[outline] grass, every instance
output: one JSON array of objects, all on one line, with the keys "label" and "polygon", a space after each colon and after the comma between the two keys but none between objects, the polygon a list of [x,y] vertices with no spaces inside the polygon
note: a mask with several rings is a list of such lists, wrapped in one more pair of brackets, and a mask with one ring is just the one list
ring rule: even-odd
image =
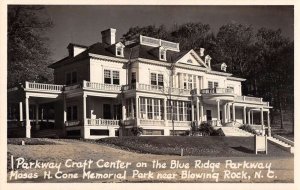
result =
[{"label": "grass", "polygon": [[[182,147],[185,156],[220,156],[224,157],[239,156],[256,156],[253,154],[254,150],[254,137],[233,137],[207,136],[199,137],[181,136],[171,137],[173,136],[165,137],[157,137],[144,136],[140,137],[124,137],[104,138],[96,141],[100,143],[131,151],[142,153],[146,153],[164,155],[180,155],[181,149]],[[268,143],[268,156],[290,156],[291,154],[279,148],[272,144]],[[262,154],[257,155],[260,156],[267,156]]]}]

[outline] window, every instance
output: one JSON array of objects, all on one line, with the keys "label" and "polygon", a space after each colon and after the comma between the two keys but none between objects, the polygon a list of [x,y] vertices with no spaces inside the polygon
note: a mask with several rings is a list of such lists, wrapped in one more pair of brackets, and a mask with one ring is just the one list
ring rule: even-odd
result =
[{"label": "window", "polygon": [[214,82],[214,88],[217,88],[218,86],[218,82]]},{"label": "window", "polygon": [[67,109],[67,120],[69,121],[73,120],[77,120],[78,118],[77,106],[68,106]]},{"label": "window", "polygon": [[162,49],[161,51],[160,49],[160,60],[166,60],[166,50]]},{"label": "window", "polygon": [[208,88],[213,88],[213,82],[209,81],[208,82]]},{"label": "window", "polygon": [[147,118],[146,115],[146,98],[140,98],[140,112],[141,116],[139,116],[143,119],[146,119]]},{"label": "window", "polygon": [[117,47],[116,50],[116,55],[119,56],[123,56],[123,48],[121,47]]},{"label": "window", "polygon": [[218,88],[219,84],[218,86],[218,82],[208,81],[208,88]]},{"label": "window", "polygon": [[153,99],[154,105],[154,119],[159,119],[159,99]]},{"label": "window", "polygon": [[167,108],[166,106],[167,112],[167,120],[172,120],[172,112],[171,114],[172,110],[171,101],[169,100],[167,100],[167,106],[166,104]]},{"label": "window", "polygon": [[105,68],[104,73],[104,83],[107,84],[113,84],[118,85],[120,84],[119,71],[115,71],[107,70]]},{"label": "window", "polygon": [[153,110],[152,103],[152,99],[148,98],[147,101],[147,107],[148,115],[148,119],[153,119],[153,114],[152,116]]},{"label": "window", "polygon": [[131,82],[132,84],[136,83],[136,72],[132,72],[131,75]]},{"label": "window", "polygon": [[162,74],[158,74],[158,86],[164,86],[163,77],[163,75]]},{"label": "window", "polygon": [[151,85],[157,85],[156,73],[155,75],[155,73],[151,73]]},{"label": "window", "polygon": [[182,121],[184,120],[183,116],[184,112],[183,114],[184,108],[184,106],[182,101],[180,101],[178,102],[179,110],[179,120]]},{"label": "window", "polygon": [[183,84],[184,84],[183,88],[186,89],[191,89],[196,88],[196,76],[188,74],[183,74]]},{"label": "window", "polygon": [[185,106],[184,110],[185,108],[184,113],[184,117],[185,121],[192,121],[191,114],[191,110],[192,112],[191,107],[191,103],[189,102],[185,102]]},{"label": "window", "polygon": [[131,118],[132,115],[131,114],[132,110],[131,103],[132,100],[130,98],[126,100],[126,114],[127,118]]},{"label": "window", "polygon": [[77,83],[77,72],[75,71],[71,72],[66,73],[66,82],[65,80],[66,84],[67,85],[73,84]]},{"label": "window", "polygon": [[104,70],[104,83],[107,84],[111,84],[111,74],[110,70]]},{"label": "window", "polygon": [[119,77],[119,71],[113,71],[113,84],[119,85],[120,84]]}]

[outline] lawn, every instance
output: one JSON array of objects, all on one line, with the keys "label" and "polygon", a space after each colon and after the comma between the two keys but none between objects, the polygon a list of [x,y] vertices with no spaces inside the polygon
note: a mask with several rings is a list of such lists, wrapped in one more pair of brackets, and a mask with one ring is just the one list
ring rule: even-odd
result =
[{"label": "lawn", "polygon": [[[143,136],[141,137],[124,137],[106,138],[98,140],[97,139],[97,143],[105,144],[111,146],[131,151],[142,153],[146,153],[162,155],[180,155],[181,150],[182,148],[185,156],[228,156],[228,157],[235,156],[254,156],[253,152],[254,150],[254,137],[231,137],[209,136],[201,137],[179,136],[174,137],[172,136],[157,137]],[[268,156],[287,156],[292,155],[272,144],[268,143]],[[264,156],[266,155],[260,154],[257,156]]]}]

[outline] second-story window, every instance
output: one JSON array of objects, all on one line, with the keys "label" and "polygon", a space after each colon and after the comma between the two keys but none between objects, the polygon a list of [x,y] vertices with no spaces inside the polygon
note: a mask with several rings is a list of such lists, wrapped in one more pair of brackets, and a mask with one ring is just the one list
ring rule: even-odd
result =
[{"label": "second-story window", "polygon": [[71,72],[66,73],[66,85],[74,84],[77,83],[77,72],[75,71]]},{"label": "second-story window", "polygon": [[164,86],[163,74],[161,74],[151,73],[151,85]]},{"label": "second-story window", "polygon": [[191,89],[196,88],[196,76],[188,74],[184,74],[183,77],[183,88],[186,89]]},{"label": "second-story window", "polygon": [[119,71],[113,71],[113,84],[119,85],[120,83],[119,75]]},{"label": "second-story window", "polygon": [[208,81],[208,88],[217,88],[219,86],[218,82]]},{"label": "second-story window", "polygon": [[107,84],[114,84],[119,85],[120,83],[119,71],[115,71],[107,70],[105,68],[104,73],[104,83]]}]

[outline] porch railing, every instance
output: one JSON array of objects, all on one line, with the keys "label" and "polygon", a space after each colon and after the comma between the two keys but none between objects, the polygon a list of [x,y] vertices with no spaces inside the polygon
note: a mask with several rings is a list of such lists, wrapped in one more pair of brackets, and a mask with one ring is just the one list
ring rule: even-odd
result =
[{"label": "porch railing", "polygon": [[244,96],[238,96],[234,99],[240,101],[254,102],[258,103],[262,103],[267,106],[269,105],[269,102],[263,102],[263,99],[258,97]]},{"label": "porch railing", "polygon": [[221,126],[221,120],[211,120],[206,122],[208,123],[212,126]]},{"label": "porch railing", "polygon": [[[174,127],[191,127],[191,121],[174,121]],[[168,126],[171,127],[172,125],[172,121],[169,120],[168,122]]]},{"label": "porch railing", "polygon": [[40,90],[53,91],[58,92],[62,92],[62,91],[64,87],[64,85],[61,85],[47,84],[42,83],[28,82],[26,80],[25,84],[25,88],[27,89]]},{"label": "porch railing", "polygon": [[85,81],[84,79],[83,84],[83,88],[93,89],[95,90],[112,91],[117,92],[121,92],[121,87],[122,87],[121,85],[107,84],[93,82]]},{"label": "porch railing", "polygon": [[124,91],[131,90],[137,90],[142,91],[153,92],[165,94],[182,95],[190,95],[190,89],[184,89],[169,87],[160,86],[156,85],[152,85],[140,83],[134,83],[136,84],[127,85],[123,86],[122,90]]},{"label": "porch railing", "polygon": [[72,121],[67,121],[65,122],[65,126],[70,127],[79,126],[80,125],[80,121],[76,120],[70,120]]},{"label": "porch railing", "polygon": [[141,119],[140,122],[141,125],[145,125],[158,126],[164,126],[164,120],[155,120]]},{"label": "porch railing", "polygon": [[86,124],[88,125],[103,126],[119,126],[119,120],[115,120],[103,119],[86,119]]},{"label": "porch railing", "polygon": [[230,88],[209,88],[207,89],[201,89],[201,94],[226,94],[224,93],[229,94],[227,93],[231,94],[234,94],[234,90]]}]

